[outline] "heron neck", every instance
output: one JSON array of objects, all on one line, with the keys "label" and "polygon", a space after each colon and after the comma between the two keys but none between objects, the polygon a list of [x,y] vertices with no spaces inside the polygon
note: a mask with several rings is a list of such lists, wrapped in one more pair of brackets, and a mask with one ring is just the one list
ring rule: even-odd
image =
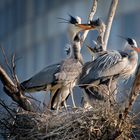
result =
[{"label": "heron neck", "polygon": [[73,42],[74,38],[79,31],[78,29],[77,31],[75,25],[71,24],[69,24],[68,27],[67,31],[68,29],[68,36],[71,44],[73,44]]},{"label": "heron neck", "polygon": [[81,61],[79,62],[83,64],[83,58],[80,51],[81,51],[81,48],[80,43],[74,43],[71,49],[71,53],[70,58],[72,58],[76,60]]},{"label": "heron neck", "polygon": [[76,35],[76,33],[71,31],[69,34],[70,42],[72,44],[73,44],[73,40]]},{"label": "heron neck", "polygon": [[133,50],[134,51],[131,51],[129,55],[129,59],[134,59],[132,60],[138,61],[138,53],[137,52]]}]

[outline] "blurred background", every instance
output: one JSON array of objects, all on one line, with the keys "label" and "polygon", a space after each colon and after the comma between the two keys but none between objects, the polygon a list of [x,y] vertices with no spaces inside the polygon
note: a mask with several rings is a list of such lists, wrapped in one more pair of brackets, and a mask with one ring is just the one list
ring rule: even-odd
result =
[{"label": "blurred background", "polygon": [[[48,65],[59,62],[67,56],[64,50],[65,45],[68,43],[66,27],[68,26],[62,23],[58,23],[61,21],[57,18],[60,17],[68,19],[68,14],[75,16],[79,16],[82,18],[82,22],[87,22],[87,18],[92,4],[92,0],[0,0],[0,41],[10,62],[12,54],[16,52],[16,59],[17,57],[16,66],[16,71],[20,82],[26,80],[35,74]],[[119,3],[114,21],[109,41],[108,49],[112,49],[114,48],[120,50],[122,48],[124,41],[116,36],[119,35],[135,38],[140,45],[140,42],[140,4],[140,0],[120,0]],[[103,20],[106,21],[111,0],[99,0],[98,5],[97,12],[94,19],[99,17]],[[97,32],[90,32],[87,37],[85,44],[92,44],[92,40],[97,38]],[[85,61],[92,60],[84,44],[82,49],[82,53]],[[0,98],[4,99],[8,103],[10,103],[10,99],[3,92],[2,85],[0,82]],[[4,60],[2,52],[0,50],[0,62],[5,69],[9,72]],[[38,99],[42,100],[46,94],[44,93],[34,94]],[[78,104],[80,104],[81,95],[74,93]],[[139,110],[139,99],[135,106],[137,106],[134,110],[138,112]],[[125,84],[125,90],[128,86],[128,84]],[[76,91],[79,89],[75,89]]]}]

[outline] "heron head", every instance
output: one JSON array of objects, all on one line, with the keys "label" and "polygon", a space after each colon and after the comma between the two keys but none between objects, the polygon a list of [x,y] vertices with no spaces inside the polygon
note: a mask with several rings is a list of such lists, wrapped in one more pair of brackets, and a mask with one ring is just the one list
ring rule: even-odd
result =
[{"label": "heron head", "polygon": [[69,14],[70,20],[69,18],[69,23],[76,25],[77,24],[81,24],[81,18],[78,16],[74,17],[70,15]]},{"label": "heron head", "polygon": [[91,20],[90,23],[90,25],[94,27],[98,27],[102,25],[103,23],[103,21],[99,18],[95,20]]},{"label": "heron head", "polygon": [[70,17],[68,21],[68,19],[60,18],[59,19],[63,20],[63,23],[68,23],[68,34],[70,38],[70,39],[72,42],[76,34],[80,32],[81,31],[87,30],[91,30],[95,29],[99,26],[101,21],[99,19],[94,21],[90,21],[90,23],[86,23],[82,24],[81,22],[81,18],[78,16],[74,17],[70,15],[68,16]]},{"label": "heron head", "polygon": [[78,23],[77,26],[80,28],[78,29],[85,30],[93,30],[97,29],[97,28],[102,26],[104,23],[99,17],[98,19],[89,21],[89,23],[85,24]]},{"label": "heron head", "polygon": [[124,50],[128,50],[132,51],[133,50],[139,53],[140,53],[140,47],[139,49],[136,41],[136,40],[131,38],[127,38],[120,35],[117,36],[123,39],[127,41],[126,42],[124,46]]},{"label": "heron head", "polygon": [[102,46],[97,44],[97,42],[93,40],[94,46],[94,48],[89,46],[88,44],[87,47],[87,48],[91,55],[95,53],[98,53],[103,51],[103,47]]},{"label": "heron head", "polygon": [[137,41],[136,43],[135,39],[129,38],[125,38],[127,42],[125,44],[125,50],[133,50],[139,53],[140,53],[140,48],[138,48]]},{"label": "heron head", "polygon": [[74,17],[70,15],[69,14],[70,18],[68,22],[69,22],[68,28],[68,32],[70,36],[72,39],[72,41],[74,36],[75,38],[75,35],[81,31],[88,30],[92,30],[97,28],[96,24],[95,27],[93,23],[92,24],[90,23],[83,23],[82,25],[81,21],[81,18],[78,16]]}]

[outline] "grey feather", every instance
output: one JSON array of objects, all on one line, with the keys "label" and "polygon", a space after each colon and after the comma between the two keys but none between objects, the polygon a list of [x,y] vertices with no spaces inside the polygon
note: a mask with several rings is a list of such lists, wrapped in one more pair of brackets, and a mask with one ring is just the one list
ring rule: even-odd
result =
[{"label": "grey feather", "polygon": [[25,81],[21,83],[21,88],[22,86],[23,90],[30,90],[28,89],[33,90],[31,89],[35,90],[33,89],[37,90],[35,89],[41,90],[48,84],[52,84],[55,80],[55,75],[60,69],[60,67],[61,63],[56,64],[50,65],[45,68],[38,73],[28,80]]},{"label": "grey feather", "polygon": [[[94,61],[86,63],[83,68],[82,73],[80,77],[79,84],[88,84],[97,80],[101,78],[107,77],[119,74],[126,66],[127,64],[127,60],[126,58],[128,57],[122,57],[122,55],[117,51],[107,51],[109,52],[105,52],[95,59]],[[120,64],[120,68],[119,66]]]}]

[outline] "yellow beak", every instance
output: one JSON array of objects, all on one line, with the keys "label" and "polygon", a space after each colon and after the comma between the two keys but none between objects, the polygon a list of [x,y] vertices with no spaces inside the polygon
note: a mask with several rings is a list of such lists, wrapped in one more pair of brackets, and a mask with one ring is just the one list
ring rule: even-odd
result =
[{"label": "yellow beak", "polygon": [[85,30],[93,30],[97,28],[96,26],[92,25],[92,26],[89,24],[79,24],[75,25],[82,29]]},{"label": "yellow beak", "polygon": [[134,47],[133,48],[136,52],[140,53],[140,48]]},{"label": "yellow beak", "polygon": [[95,52],[93,48],[88,45],[87,46],[86,45],[87,49],[92,56]]}]

